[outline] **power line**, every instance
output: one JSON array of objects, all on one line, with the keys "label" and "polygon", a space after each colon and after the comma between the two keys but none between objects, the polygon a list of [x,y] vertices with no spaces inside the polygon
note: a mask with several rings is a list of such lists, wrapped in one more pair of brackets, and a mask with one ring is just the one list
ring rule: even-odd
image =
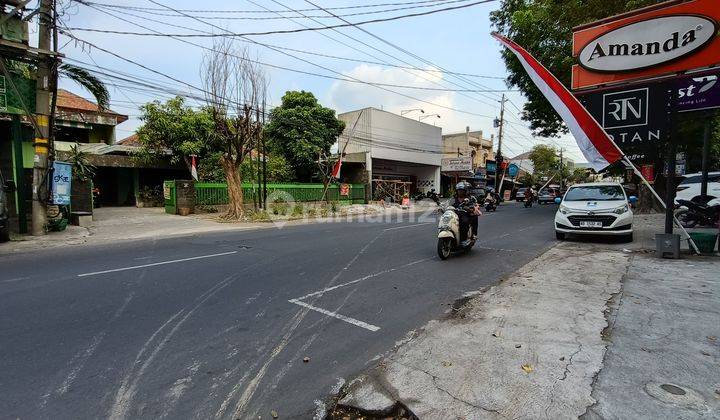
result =
[{"label": "power line", "polygon": [[[450,4],[469,2],[471,0],[443,0],[437,1],[432,4],[417,5],[379,10],[368,11],[349,13],[340,16],[347,17],[360,16],[393,12],[397,11],[417,9],[435,7]],[[184,15],[175,13],[161,13],[155,10],[139,9],[133,6],[111,5],[102,4],[91,2],[86,2],[95,6],[104,7],[109,7],[115,10],[130,10],[157,16],[170,17],[184,17]],[[284,19],[280,16],[199,16],[195,15],[195,17],[199,17],[210,20],[239,20],[262,21]],[[328,19],[333,17],[325,15],[317,16],[296,15],[287,17],[300,18],[313,18]]]},{"label": "power line", "polygon": [[[472,3],[449,7],[428,11],[377,19],[368,20],[355,23],[350,23],[298,29],[255,32],[239,33],[213,34],[163,34],[134,32],[128,31],[105,30],[90,28],[80,28],[76,27],[70,28],[66,28],[75,31],[80,31],[104,33],[155,37],[162,36],[168,37],[191,38],[237,37],[248,36],[254,36],[278,34],[287,34],[311,31],[319,31],[344,27],[362,25],[392,21],[428,15],[455,10],[463,9],[485,3],[497,1],[498,0],[481,0]],[[188,18],[199,19],[191,15],[183,14]]]},{"label": "power line", "polygon": [[[329,7],[328,10],[344,10],[366,8],[372,8],[392,6],[415,5],[433,3],[442,3],[442,0],[423,0],[421,1],[415,1],[388,3],[373,4],[367,5],[344,6],[338,7]],[[232,13],[241,14],[274,13],[277,11],[271,10],[266,11],[262,10],[237,10],[233,9],[219,10],[195,9],[176,9],[180,12],[193,13]],[[94,2],[88,2],[97,5],[101,5],[106,7],[121,8],[131,8],[135,10],[158,11],[163,11],[167,9],[163,8],[155,8],[135,6],[120,5]],[[303,12],[316,11],[319,9],[298,9]]]}]

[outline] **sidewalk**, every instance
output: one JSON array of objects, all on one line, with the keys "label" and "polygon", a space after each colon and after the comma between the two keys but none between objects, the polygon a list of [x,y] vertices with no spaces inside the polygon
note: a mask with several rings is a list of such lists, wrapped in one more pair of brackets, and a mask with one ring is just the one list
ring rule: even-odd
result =
[{"label": "sidewalk", "polygon": [[710,418],[720,418],[720,380],[717,375],[720,358],[720,258],[684,256],[683,260],[660,260],[654,257],[654,232],[661,230],[662,217],[651,216],[638,219],[635,244],[563,242],[524,267],[498,285],[482,291],[451,311],[446,319],[429,322],[365,374],[349,382],[338,398],[337,419],[350,412],[381,416],[405,408],[421,419],[519,419]]},{"label": "sidewalk", "polygon": [[75,226],[68,226],[66,230],[61,232],[51,232],[46,235],[37,237],[27,235],[20,237],[15,237],[9,242],[0,244],[0,254],[19,252],[63,246],[74,246],[86,244],[100,244],[112,242],[154,238],[164,238],[210,232],[256,229],[270,226],[266,223],[245,223],[241,224],[219,223],[211,219],[218,215],[203,215],[179,216],[166,214],[162,208],[109,207],[95,209],[94,220],[91,226],[87,228]]},{"label": "sidewalk", "polygon": [[106,207],[95,209],[94,218],[91,227],[68,226],[66,230],[61,232],[51,232],[46,235],[37,237],[29,235],[20,236],[14,235],[8,243],[0,243],[0,255],[63,246],[74,246],[88,244],[97,244],[153,238],[165,238],[203,233],[235,231],[289,226],[306,223],[325,223],[333,220],[342,221],[362,217],[372,220],[402,221],[413,215],[432,214],[437,207],[433,201],[416,202],[408,209],[395,204],[386,206],[376,205],[356,205],[342,206],[337,214],[323,217],[317,214],[297,217],[270,214],[269,219],[264,221],[234,223],[218,221],[219,213],[203,213],[186,216],[170,215],[165,213],[164,208]]}]

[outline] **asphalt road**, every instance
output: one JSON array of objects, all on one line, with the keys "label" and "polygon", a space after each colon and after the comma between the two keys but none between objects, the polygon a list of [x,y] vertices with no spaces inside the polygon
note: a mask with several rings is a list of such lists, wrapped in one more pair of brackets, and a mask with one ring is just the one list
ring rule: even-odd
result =
[{"label": "asphalt road", "polygon": [[480,219],[480,242],[472,252],[441,261],[436,256],[436,227],[434,216],[430,220],[326,223],[148,241],[76,247],[0,257],[0,419],[25,419],[268,418],[273,409],[283,418],[313,418],[327,396],[345,380],[374,363],[373,359],[389,350],[410,331],[446,313],[452,303],[464,293],[493,284],[553,244],[552,215],[556,206],[537,206],[529,210],[512,203]]}]

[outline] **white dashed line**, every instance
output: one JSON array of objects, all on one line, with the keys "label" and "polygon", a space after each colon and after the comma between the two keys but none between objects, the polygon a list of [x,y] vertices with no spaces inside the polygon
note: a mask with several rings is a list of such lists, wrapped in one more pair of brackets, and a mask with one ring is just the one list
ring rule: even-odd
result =
[{"label": "white dashed line", "polygon": [[82,277],[124,271],[156,266],[169,264],[189,261],[210,258],[234,254],[235,254],[239,251],[231,251],[229,252],[219,253],[186,258],[147,264],[126,267],[93,272],[78,274],[77,277]]}]

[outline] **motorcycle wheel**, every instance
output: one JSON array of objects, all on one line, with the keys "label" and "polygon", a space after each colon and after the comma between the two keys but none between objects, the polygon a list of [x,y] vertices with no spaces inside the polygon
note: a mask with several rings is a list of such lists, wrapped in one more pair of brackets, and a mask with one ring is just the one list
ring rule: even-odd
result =
[{"label": "motorcycle wheel", "polygon": [[452,245],[452,238],[439,238],[437,247],[438,255],[441,260],[445,260],[450,256]]},{"label": "motorcycle wheel", "polygon": [[697,218],[692,217],[692,215],[689,209],[679,209],[675,214],[675,216],[681,225],[685,228],[692,228],[696,226],[698,222]]}]

